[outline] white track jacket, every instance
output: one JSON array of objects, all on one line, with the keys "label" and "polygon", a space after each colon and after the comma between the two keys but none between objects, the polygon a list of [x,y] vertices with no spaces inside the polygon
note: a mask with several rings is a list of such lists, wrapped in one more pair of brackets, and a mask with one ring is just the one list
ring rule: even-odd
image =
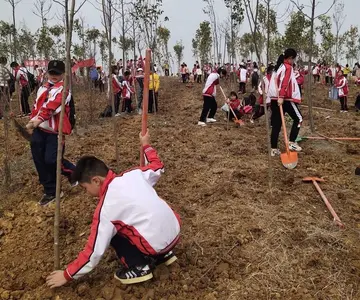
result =
[{"label": "white track jacket", "polygon": [[172,249],[179,239],[180,227],[180,218],[169,206],[166,202],[159,197],[153,187],[159,179],[163,169],[163,165],[154,149],[149,146],[144,146],[145,159],[150,163],[145,167],[134,168],[119,175],[117,175],[110,170],[101,188],[99,202],[94,214],[89,238],[84,250],[78,256],[64,271],[64,275],[67,280],[76,279],[89,272],[97,265],[114,236],[118,234],[125,237],[141,251],[146,255],[153,255],[165,253]]},{"label": "white track jacket", "polygon": [[203,90],[203,96],[217,97],[216,96],[216,85],[218,85],[220,76],[217,72],[212,72],[208,77],[206,81],[205,86]]}]

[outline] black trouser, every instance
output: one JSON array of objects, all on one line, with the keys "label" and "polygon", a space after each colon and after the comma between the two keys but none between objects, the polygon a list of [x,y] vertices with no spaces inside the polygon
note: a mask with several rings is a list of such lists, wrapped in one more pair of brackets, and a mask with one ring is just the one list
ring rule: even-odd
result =
[{"label": "black trouser", "polygon": [[300,84],[298,84],[300,94],[302,97],[302,85]]},{"label": "black trouser", "polygon": [[126,112],[125,111],[129,113],[131,113],[132,110],[131,105],[131,98],[123,98],[122,112]]},{"label": "black trouser", "polygon": [[197,83],[201,83],[202,81],[202,75],[197,75]]},{"label": "black trouser", "polygon": [[347,100],[347,96],[341,96],[343,97],[339,97],[341,106],[341,110],[344,111],[348,111]]},{"label": "black trouser", "polygon": [[169,69],[165,69],[165,76],[169,76]]},{"label": "black trouser", "polygon": [[149,96],[148,109],[148,113],[153,113],[154,111],[154,102],[155,104],[155,111],[158,112],[158,94],[157,92],[153,92],[153,90],[149,90]]},{"label": "black trouser", "polygon": [[99,88],[101,93],[105,91],[105,85],[102,80],[99,80]]},{"label": "black trouser", "polygon": [[[33,160],[35,164],[39,177],[39,182],[43,185],[44,189],[44,193],[48,195],[55,195],[56,189],[56,166],[57,158],[58,134],[48,133],[38,128],[35,128],[31,138],[31,149]],[[61,168],[62,174],[70,180],[71,175],[75,167],[72,163],[67,160],[63,158]],[[63,151],[63,156],[65,151],[65,144],[64,142]]]},{"label": "black trouser", "polygon": [[203,108],[201,113],[200,120],[202,122],[206,122],[206,119],[209,118],[214,118],[217,108],[217,103],[215,97],[211,96],[203,96],[204,103],[203,104]]},{"label": "black trouser", "polygon": [[227,118],[229,118],[229,113],[230,115],[230,120],[231,120],[235,119],[235,115],[237,119],[241,119],[241,118],[243,115],[240,111],[236,110],[231,111],[230,109],[230,112],[227,112]]},{"label": "black trouser", "polygon": [[21,105],[23,114],[27,114],[26,115],[31,113],[29,105],[28,100],[30,93],[30,91],[28,87],[23,87],[21,90]]},{"label": "black trouser", "polygon": [[182,82],[185,83],[186,83],[187,79],[187,74],[182,74]]},{"label": "black trouser", "polygon": [[[265,114],[264,106],[259,104],[256,104],[254,111],[254,113],[252,117],[253,120],[255,120],[261,117]],[[268,106],[267,104],[267,108],[268,110]]]},{"label": "black trouser", "polygon": [[[303,118],[297,104],[289,101],[284,101],[283,106],[284,115],[286,113],[293,119],[293,123],[289,138],[290,142],[295,142],[298,135]],[[271,120],[272,129],[271,136],[271,147],[274,149],[278,148],[278,141],[280,132],[282,125],[281,117],[280,113],[280,109],[277,101],[272,101],[271,104],[272,113]]]},{"label": "black trouser", "polygon": [[117,234],[111,240],[110,244],[114,249],[117,255],[121,262],[125,267],[130,268],[137,266],[143,266],[148,264],[152,264],[158,257],[162,257],[172,250],[171,248],[167,253],[158,255],[150,256],[143,253],[125,237]]},{"label": "black trouser", "polygon": [[244,82],[240,82],[239,85],[239,92],[241,92],[243,94],[247,93],[246,92],[246,83]]},{"label": "black trouser", "polygon": [[333,85],[333,77],[330,77],[330,85]]},{"label": "black trouser", "polygon": [[325,80],[327,86],[328,85],[330,84],[330,77],[329,76],[325,76]]},{"label": "black trouser", "polygon": [[114,94],[114,103],[115,113],[116,115],[119,111],[120,101],[120,92],[116,94]]}]

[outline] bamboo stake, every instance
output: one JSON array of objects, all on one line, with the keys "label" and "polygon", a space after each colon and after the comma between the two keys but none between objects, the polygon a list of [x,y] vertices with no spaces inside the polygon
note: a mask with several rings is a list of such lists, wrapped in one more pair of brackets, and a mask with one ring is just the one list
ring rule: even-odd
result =
[{"label": "bamboo stake", "polygon": [[9,191],[10,189],[11,178],[11,174],[9,160],[9,123],[9,88],[5,86],[4,86],[2,90],[1,91],[0,99],[2,103],[1,103],[3,115],[4,133],[4,148],[5,152],[4,157],[4,165],[5,185],[5,189]]},{"label": "bamboo stake", "polygon": [[[142,129],[141,131],[142,135],[145,135],[147,130],[147,123],[148,109],[149,91],[150,71],[151,52],[151,48],[146,50],[145,63],[144,84],[143,99],[142,106],[143,104],[142,115]],[[140,165],[142,168],[145,164],[145,160],[143,148],[141,145],[140,150]]]},{"label": "bamboo stake", "polygon": [[67,29],[66,32],[66,60],[65,77],[62,97],[61,106],[59,126],[58,143],[57,155],[56,184],[56,201],[55,206],[54,229],[54,266],[55,270],[60,270],[60,260],[59,237],[59,231],[60,209],[61,178],[61,167],[63,152],[63,136],[62,132],[63,128],[63,123],[65,111],[65,101],[67,97],[67,92],[69,85],[69,77],[71,73],[71,69],[70,60],[71,62],[70,54],[72,35],[72,30],[74,18],[75,4],[75,0],[72,0],[71,5],[70,12],[70,16],[68,10],[68,4],[65,0],[65,13]]}]

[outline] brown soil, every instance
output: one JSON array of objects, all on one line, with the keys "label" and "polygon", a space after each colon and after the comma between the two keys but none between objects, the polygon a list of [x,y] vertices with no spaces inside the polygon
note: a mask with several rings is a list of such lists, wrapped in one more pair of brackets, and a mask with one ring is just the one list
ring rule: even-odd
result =
[{"label": "brown soil", "polygon": [[[202,103],[200,86],[186,87],[174,79],[164,79],[160,93],[160,112],[149,120],[152,140],[166,166],[166,172],[156,187],[161,197],[167,200],[182,216],[182,240],[175,251],[180,260],[173,267],[156,269],[155,279],[151,282],[135,286],[123,286],[113,280],[113,273],[118,266],[114,252],[108,251],[98,267],[90,275],[56,290],[54,294],[45,286],[45,279],[53,267],[53,223],[54,205],[44,208],[38,206],[41,190],[31,158],[29,145],[11,129],[11,169],[13,177],[10,192],[2,191],[0,217],[0,299],[56,299],[60,300],[93,299],[161,299],[165,300],[186,299],[229,299],[360,299],[359,277],[360,273],[360,252],[358,231],[360,226],[360,178],[354,177],[354,169],[360,161],[359,143],[319,141],[303,141],[304,152],[299,155],[299,165],[293,172],[283,168],[279,158],[272,159],[273,177],[271,194],[268,188],[268,165],[264,119],[254,125],[236,128],[232,123],[228,132],[222,116],[218,112],[218,124],[202,128],[196,126]],[[78,135],[68,136],[66,156],[74,162],[83,154],[93,154],[103,159],[112,167],[116,166],[111,120],[94,120],[89,126],[89,106],[94,107],[92,115],[96,117],[106,103],[97,96],[76,96],[79,121]],[[62,201],[60,234],[61,238],[61,262],[63,267],[74,259],[85,244],[96,202],[79,188],[70,189],[64,180],[65,197]],[[360,117],[351,111],[347,116],[334,111],[315,110],[315,122],[318,132],[330,136],[345,136],[360,137],[359,127]],[[138,163],[138,133],[140,129],[140,116],[117,119],[121,168],[125,169]],[[301,183],[304,176],[323,176],[327,181],[321,185],[346,227],[342,231],[334,225],[330,214],[311,184]],[[327,100],[327,90],[319,85],[314,96],[315,105],[335,109],[339,108]],[[306,120],[301,135],[308,134],[307,108],[302,108]],[[354,102],[354,90],[349,102]],[[2,149],[0,159],[5,156]],[[1,138],[0,147],[4,146]]]}]

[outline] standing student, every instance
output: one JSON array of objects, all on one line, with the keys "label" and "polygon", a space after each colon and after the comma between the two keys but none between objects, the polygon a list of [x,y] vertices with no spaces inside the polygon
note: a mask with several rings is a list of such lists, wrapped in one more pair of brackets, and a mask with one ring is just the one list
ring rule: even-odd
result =
[{"label": "standing student", "polygon": [[[71,107],[73,103],[72,97],[69,91],[64,91],[64,81],[65,65],[63,61],[54,60],[49,62],[48,67],[48,81],[44,85],[40,87],[37,93],[37,97],[28,123],[25,127],[32,132],[31,143],[31,150],[33,159],[39,176],[39,180],[44,188],[44,194],[39,203],[42,207],[55,200],[56,184],[56,168],[59,127],[62,97],[63,93],[66,93],[65,108],[63,123],[63,134],[67,135],[71,134],[73,125],[71,115]],[[62,173],[70,180],[71,174],[75,167],[72,163],[63,158],[61,166]],[[65,140],[64,138],[63,151],[63,156],[65,151]]]},{"label": "standing student", "polygon": [[138,96],[138,113],[141,114],[142,114],[142,103],[143,99],[144,83],[144,77],[143,70],[142,68],[138,68],[137,71],[137,73],[135,77],[136,81],[138,84],[138,88],[137,92]]},{"label": "standing student", "polygon": [[342,70],[340,70],[337,77],[336,86],[338,88],[339,94],[339,98],[341,106],[340,112],[343,113],[347,113],[348,111],[347,100],[348,92],[349,94],[348,81],[344,74]]},{"label": "standing student", "polygon": [[158,110],[158,93],[160,86],[160,78],[158,74],[154,72],[153,68],[150,69],[149,89],[149,98],[148,109],[148,113],[153,113],[154,111],[154,104],[155,106],[155,112],[159,111]]},{"label": "standing student", "polygon": [[[120,116],[119,111],[120,102],[121,96],[121,92],[122,88],[121,84],[118,79],[118,71],[119,73],[117,66],[113,66],[112,69],[112,84],[114,101],[115,115],[116,116]],[[111,105],[111,103],[108,104]]]},{"label": "standing student", "polygon": [[131,87],[130,80],[130,71],[126,71],[124,74],[124,78],[121,84],[122,86],[122,100],[123,98],[122,112],[124,112],[131,113],[132,109],[131,96],[134,92],[133,88]]},{"label": "standing student", "polygon": [[30,95],[30,91],[27,68],[23,67],[20,67],[18,63],[16,62],[12,62],[10,66],[13,70],[13,74],[16,81],[19,82],[21,91],[20,92],[22,112],[24,115],[28,115],[31,113],[28,101],[28,99]]},{"label": "standing student", "polygon": [[169,266],[177,260],[173,250],[179,240],[181,223],[179,215],[162,199],[158,195],[154,187],[163,172],[164,166],[156,152],[150,145],[150,138],[147,132],[146,135],[140,137],[141,146],[144,151],[145,159],[150,163],[146,166],[134,168],[118,175],[109,169],[104,162],[93,156],[85,156],[80,159],[74,172],[73,180],[78,182],[84,188],[90,196],[99,198],[93,219],[89,238],[84,250],[79,253],[78,257],[63,270],[54,271],[47,278],[47,285],[51,288],[59,287],[70,281],[78,279],[92,271],[98,264],[109,246],[114,249],[122,266],[113,276],[123,284],[133,284],[147,281],[153,278],[153,270],[158,266],[162,265]]},{"label": "standing student", "polygon": [[216,122],[215,116],[217,108],[216,95],[216,85],[219,85],[220,81],[218,80],[226,75],[226,70],[221,68],[216,72],[212,72],[208,77],[206,81],[205,86],[203,90],[203,106],[200,118],[198,125],[202,126],[206,126],[206,123],[212,123]]},{"label": "standing student", "polygon": [[165,75],[166,76],[168,77],[170,75],[169,70],[169,63],[166,61],[164,65]]},{"label": "standing student", "polygon": [[253,65],[253,69],[251,77],[252,90],[253,89],[254,91],[258,88],[259,84],[259,71],[258,66],[256,62],[254,62]]},{"label": "standing student", "polygon": [[3,110],[6,110],[8,105],[9,105],[9,98],[10,92],[9,88],[11,83],[11,75],[10,71],[6,68],[7,61],[6,57],[0,57],[0,119],[2,119],[3,115]]},{"label": "standing student", "polygon": [[247,73],[247,70],[244,64],[242,64],[240,65],[239,74],[239,92],[243,94],[247,93],[246,92]]},{"label": "standing student", "polygon": [[297,82],[299,87],[300,95],[302,95],[302,90],[304,82],[304,75],[302,71],[300,70],[299,69],[296,65],[296,64],[293,65],[294,71],[294,73],[296,81]]},{"label": "standing student", "polygon": [[185,83],[186,83],[187,79],[187,76],[185,64],[182,64],[180,70],[181,76],[182,78],[182,82]]},{"label": "standing student", "polygon": [[290,48],[285,50],[284,54],[280,55],[273,75],[271,79],[268,92],[271,99],[271,107],[272,111],[271,122],[272,126],[271,139],[271,149],[272,147],[271,155],[274,156],[281,154],[278,148],[278,140],[282,125],[282,123],[279,106],[283,107],[284,114],[287,113],[292,118],[293,122],[289,140],[289,150],[300,152],[302,149],[296,142],[297,137],[303,120],[301,113],[298,107],[298,103],[301,103],[301,97],[298,85],[296,81],[293,66],[297,53],[295,50]]},{"label": "standing student", "polygon": [[314,84],[315,83],[320,81],[320,67],[317,63],[313,68],[312,72],[314,80]]},{"label": "standing student", "polygon": [[100,68],[102,67],[97,67],[98,78],[97,81],[98,79],[98,84],[100,92],[101,93],[103,93],[105,90],[105,72]]},{"label": "standing student", "polygon": [[197,65],[196,73],[197,77],[197,83],[202,83],[202,75],[203,73],[199,65]]}]

